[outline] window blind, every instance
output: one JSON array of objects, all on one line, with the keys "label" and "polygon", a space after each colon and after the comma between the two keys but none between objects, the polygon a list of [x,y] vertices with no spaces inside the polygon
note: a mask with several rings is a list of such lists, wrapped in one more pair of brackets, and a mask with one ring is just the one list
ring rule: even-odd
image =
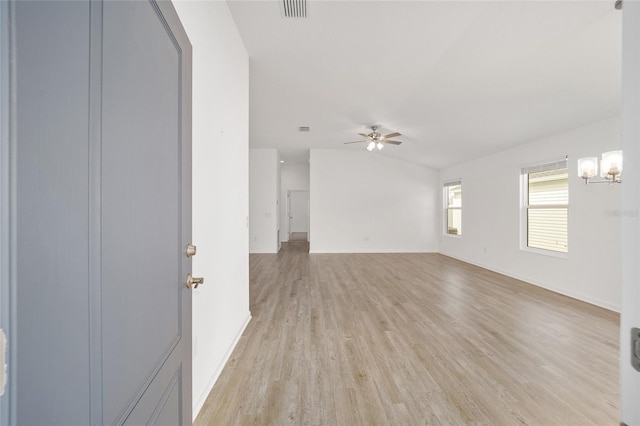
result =
[{"label": "window blind", "polygon": [[521,170],[521,174],[526,174],[538,172],[551,171],[551,170],[567,168],[568,166],[568,161],[566,157],[564,159],[536,165],[527,167],[523,167]]},{"label": "window blind", "polygon": [[445,181],[443,185],[445,188],[453,186],[460,185],[461,183],[461,178],[457,178],[459,179],[451,180],[446,182]]},{"label": "window blind", "polygon": [[537,248],[567,253],[568,241],[568,213],[566,208],[551,208],[549,209],[529,209],[527,213],[528,229],[528,247]]}]

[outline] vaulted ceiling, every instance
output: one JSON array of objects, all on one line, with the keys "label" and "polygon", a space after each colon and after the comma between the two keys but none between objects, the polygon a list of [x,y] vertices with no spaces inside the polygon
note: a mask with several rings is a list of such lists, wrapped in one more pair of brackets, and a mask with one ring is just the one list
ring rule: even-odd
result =
[{"label": "vaulted ceiling", "polygon": [[[279,1],[227,1],[250,58],[250,148],[277,148],[287,162],[304,161],[310,148],[364,149],[366,144],[343,145],[358,139],[357,132],[367,133],[371,123],[381,125],[381,133],[401,132],[402,146],[389,146],[370,155],[384,155],[440,168],[617,115],[620,108],[621,12],[609,1],[307,1],[307,18],[285,18]],[[310,126],[309,133],[299,132],[299,126]]]}]

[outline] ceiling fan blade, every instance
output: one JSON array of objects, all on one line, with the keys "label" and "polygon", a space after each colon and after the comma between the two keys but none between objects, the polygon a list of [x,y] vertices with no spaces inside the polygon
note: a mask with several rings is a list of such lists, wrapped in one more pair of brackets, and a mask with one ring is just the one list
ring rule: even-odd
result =
[{"label": "ceiling fan blade", "polygon": [[399,136],[401,136],[401,133],[396,132],[385,135],[380,139],[386,139],[384,140],[391,138]]},{"label": "ceiling fan blade", "polygon": [[372,138],[368,135],[363,133],[359,133],[357,134],[365,138],[370,139]]},{"label": "ceiling fan blade", "polygon": [[395,145],[399,145],[403,143],[400,141],[386,140],[384,140],[381,142]]},{"label": "ceiling fan blade", "polygon": [[349,144],[360,143],[369,142],[367,141],[355,141],[351,142],[347,142],[343,144]]}]

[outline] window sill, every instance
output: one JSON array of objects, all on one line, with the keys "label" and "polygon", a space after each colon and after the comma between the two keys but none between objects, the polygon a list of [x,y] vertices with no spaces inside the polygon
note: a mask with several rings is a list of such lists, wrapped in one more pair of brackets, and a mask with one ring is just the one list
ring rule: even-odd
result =
[{"label": "window sill", "polygon": [[442,235],[449,238],[458,239],[462,239],[462,235],[452,234],[445,233]]},{"label": "window sill", "polygon": [[528,247],[521,247],[520,250],[526,252],[545,256],[558,258],[567,260],[566,259],[568,258],[568,253],[552,251],[553,250],[547,250]]}]

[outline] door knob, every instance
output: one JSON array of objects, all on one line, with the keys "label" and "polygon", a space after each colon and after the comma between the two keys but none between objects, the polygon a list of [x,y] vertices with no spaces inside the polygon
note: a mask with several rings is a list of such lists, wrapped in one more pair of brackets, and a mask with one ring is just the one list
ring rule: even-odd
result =
[{"label": "door knob", "polygon": [[196,246],[192,244],[188,244],[186,250],[186,256],[189,257],[196,255]]},{"label": "door knob", "polygon": [[190,289],[192,288],[197,289],[199,285],[203,284],[205,278],[201,277],[193,277],[191,273],[188,273],[187,278],[186,286]]}]

